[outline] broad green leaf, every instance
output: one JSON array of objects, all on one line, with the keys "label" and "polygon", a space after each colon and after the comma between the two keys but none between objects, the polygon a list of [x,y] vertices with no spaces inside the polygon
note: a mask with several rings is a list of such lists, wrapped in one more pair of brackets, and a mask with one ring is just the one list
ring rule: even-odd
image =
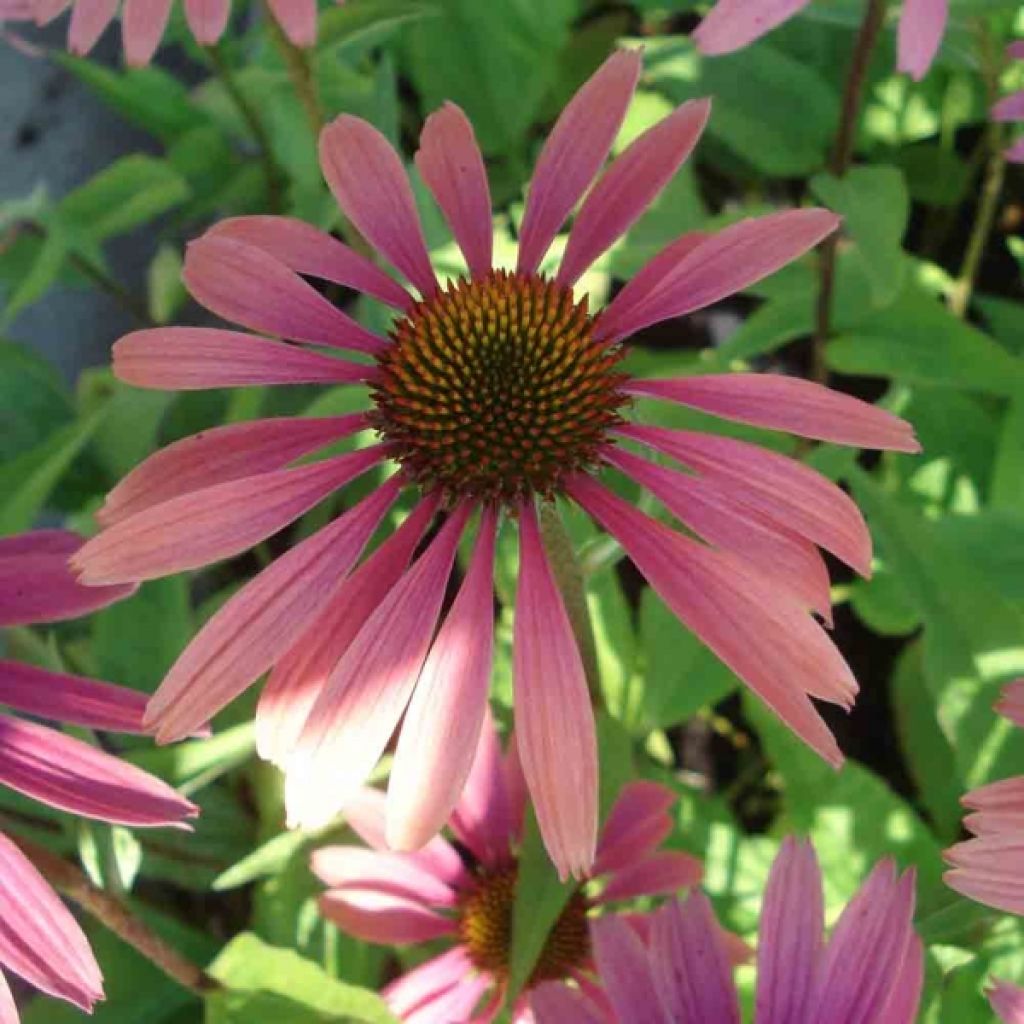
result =
[{"label": "broad green leaf", "polygon": [[632,744],[629,734],[621,723],[604,710],[597,712],[595,716],[599,761],[599,822],[604,822],[623,788],[635,775],[632,759]]},{"label": "broad green leaf", "polygon": [[64,267],[68,252],[68,243],[62,231],[50,230],[43,238],[29,270],[21,279],[7,299],[0,322],[0,326],[5,326],[11,323],[20,312],[40,299],[55,283]]},{"label": "broad green leaf", "polygon": [[310,835],[300,830],[296,829],[280,833],[258,847],[217,877],[214,882],[212,888],[218,891],[229,890],[249,883],[263,877],[273,875],[280,871],[291,857],[311,841]]},{"label": "broad green leaf", "polygon": [[321,13],[318,27],[317,48],[319,52],[331,51],[333,56],[345,48],[367,42],[380,43],[398,28],[408,22],[437,14],[438,10],[435,4],[421,0],[360,0],[359,3],[338,7],[333,7]]},{"label": "broad green leaf", "polygon": [[32,351],[12,342],[0,341],[0,459],[6,461],[41,442],[57,427],[64,424],[73,417],[74,411],[70,395],[52,366]]},{"label": "broad green leaf", "polygon": [[128,759],[140,767],[159,775],[187,795],[191,795],[217,777],[245,762],[255,752],[255,741],[251,722],[247,722],[221,732],[210,738],[187,741],[173,746],[143,749],[129,754]]}]

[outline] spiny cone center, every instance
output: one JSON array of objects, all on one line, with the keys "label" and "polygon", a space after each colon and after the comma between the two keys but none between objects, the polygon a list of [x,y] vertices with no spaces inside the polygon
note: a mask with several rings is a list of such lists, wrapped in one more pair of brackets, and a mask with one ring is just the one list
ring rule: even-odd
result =
[{"label": "spiny cone center", "polygon": [[571,290],[536,276],[523,276],[497,270],[478,280],[461,279],[419,304],[391,330],[393,342],[381,359],[374,387],[374,424],[410,475],[427,488],[440,488],[450,500],[468,497],[512,504],[527,495],[553,496],[567,474],[594,466],[609,428],[621,420],[617,410],[627,399],[617,388],[624,378],[614,371],[621,351],[593,339],[586,298],[576,303]]},{"label": "spiny cone center", "polygon": [[[513,867],[480,876],[475,887],[467,891],[460,901],[458,923],[461,938],[471,960],[476,967],[503,979],[508,973],[517,869]],[[580,890],[575,890],[549,934],[526,986],[533,986],[543,981],[564,979],[575,969],[583,966],[590,954],[586,899]]]}]

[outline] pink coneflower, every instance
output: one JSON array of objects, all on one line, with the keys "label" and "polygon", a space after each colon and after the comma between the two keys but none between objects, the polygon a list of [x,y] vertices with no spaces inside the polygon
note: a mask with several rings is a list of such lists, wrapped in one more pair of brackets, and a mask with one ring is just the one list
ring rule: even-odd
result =
[{"label": "pink coneflower", "polygon": [[[947,884],[966,897],[1010,913],[1024,914],[1024,782],[1023,775],[988,784],[965,794],[960,802],[972,812],[964,820],[965,828],[975,836],[946,850],[945,858],[954,868],[943,876]],[[995,710],[1019,727],[1024,727],[1024,679],[1007,684]]]},{"label": "pink coneflower", "polygon": [[[699,51],[710,56],[726,54],[743,48],[791,18],[809,4],[811,0],[719,0],[693,33]],[[948,15],[948,0],[904,0],[898,31],[898,69],[919,81],[926,74],[936,55],[945,31]]]},{"label": "pink coneflower", "polygon": [[[891,861],[879,863],[840,916],[827,943],[823,933],[823,900],[821,875],[811,843],[787,837],[772,868],[764,898],[758,944],[754,1024],[911,1024],[916,1018],[923,978],[923,948],[911,925],[915,900],[913,870],[899,877]],[[603,993],[545,985],[538,988],[531,1000],[538,1024],[674,1024],[681,1022],[739,1024],[741,1016],[726,946],[706,896],[695,890],[682,902],[673,900],[651,915],[649,926],[640,932],[614,920],[594,922],[596,954]]]},{"label": "pink coneflower", "polygon": [[1024,1024],[1024,989],[1007,981],[993,978],[993,982],[987,993],[991,1007],[1005,1024]]},{"label": "pink coneflower", "polygon": [[[40,25],[47,24],[71,6],[68,49],[79,55],[87,55],[120,11],[125,61],[130,66],[144,66],[150,63],[168,24],[174,0],[22,0],[21,4]],[[292,43],[304,48],[313,46],[316,40],[317,20],[317,0],[267,0],[268,8]],[[232,0],[182,0],[187,23],[197,43],[203,46],[214,46],[225,32],[231,12]]]},{"label": "pink coneflower", "polygon": [[[366,385],[368,410],[332,419],[273,419],[221,427],[173,445],[146,461],[112,492],[100,516],[106,528],[74,559],[84,582],[100,584],[151,579],[233,556],[278,531],[357,475],[392,459],[401,471],[338,519],[267,568],[213,617],[170,670],[146,717],[162,742],[185,736],[272,668],[258,716],[262,752],[287,765],[290,821],[310,826],[325,823],[365,781],[403,717],[389,790],[388,839],[401,850],[419,847],[447,821],[469,769],[487,700],[493,643],[492,562],[501,521],[519,531],[519,569],[514,644],[516,727],[523,767],[546,843],[561,872],[584,873],[593,859],[597,825],[597,748],[583,665],[541,537],[537,505],[570,498],[609,530],[671,608],[812,747],[837,766],[842,755],[809,696],[851,706],[857,683],[810,610],[829,616],[829,583],[819,544],[864,574],[870,570],[871,540],[856,506],[838,487],[797,461],[727,437],[641,425],[627,419],[634,396],[675,402],[734,420],[852,445],[917,451],[911,427],[888,412],[796,378],[747,374],[650,380],[621,373],[622,340],[641,328],[706,306],[774,272],[835,230],[838,218],[823,209],[794,210],[740,222],[714,235],[685,235],[654,257],[599,315],[574,288],[583,272],[636,221],[693,149],[709,112],[706,100],[686,103],[635,141],[589,189],[620,127],[640,72],[641,54],[622,50],[607,61],[567,106],[542,150],[526,203],[515,270],[492,269],[491,207],[483,161],[467,118],[451,103],[427,118],[415,162],[466,257],[470,273],[441,288],[433,274],[408,179],[398,156],[375,127],[342,115],[320,137],[321,164],[347,218],[421,293],[417,300],[387,274],[328,235],[288,218],[246,217],[225,221],[188,248],[184,277],[196,300],[225,319],[302,345],[210,328],[163,328],[133,333],[114,346],[114,370],[123,381],[146,387],[180,389],[307,382]],[[363,328],[318,293],[300,274],[358,289],[399,311],[388,339]],[[706,545],[636,510],[599,479],[608,468],[642,484]],[[353,574],[367,541],[401,493],[416,500],[408,521]],[[460,540],[473,516],[478,520],[474,553],[456,601],[442,624],[442,604]],[[368,427],[378,435],[374,446],[290,469],[294,459]],[[552,279],[538,269],[552,241],[582,197],[559,270]],[[446,512],[445,524],[410,568],[409,563],[437,509]],[[688,471],[662,466],[625,450],[626,443],[666,455]],[[305,345],[355,350],[373,361],[353,362]]]},{"label": "pink coneflower", "polygon": [[[391,983],[382,994],[397,1017],[408,1024],[434,1024],[441,1021],[492,1021],[501,1005],[508,976],[512,923],[518,867],[516,852],[522,827],[525,789],[513,745],[503,757],[497,734],[487,722],[466,788],[448,824],[461,851],[439,835],[416,853],[397,853],[386,849],[384,793],[365,789],[345,810],[349,824],[369,846],[330,846],[313,854],[312,869],[330,888],[320,899],[321,912],[343,930],[367,942],[404,945],[444,938],[451,947]],[[668,893],[700,883],[701,863],[686,853],[657,849],[673,827],[669,812],[676,799],[670,790],[653,782],[635,781],[623,788],[602,829],[592,879],[575,889],[548,936],[526,988],[545,982],[560,985],[571,978],[589,990],[596,986],[590,928],[613,917],[612,907],[622,901]],[[516,1022],[532,1020],[523,996],[516,1008]]]},{"label": "pink coneflower", "polygon": [[[1024,90],[1005,96],[993,106],[991,113],[992,119],[999,122],[1024,123]],[[1006,149],[1005,156],[1008,161],[1018,163],[1024,163],[1024,135]],[[1012,60],[1024,60],[1024,39],[1010,44],[1007,49],[1007,57]]]},{"label": "pink coneflower", "polygon": [[[0,784],[55,808],[98,820],[134,826],[174,825],[198,813],[196,808],[163,782],[82,741],[11,714],[0,714]],[[0,833],[0,964],[49,995],[62,998],[87,1011],[103,996],[101,974],[85,937],[73,917],[15,843]],[[81,586],[67,570],[67,559],[83,542],[78,536],[62,530],[46,530],[0,539],[0,627],[70,619],[122,599],[132,588],[122,586],[95,588]],[[0,704],[35,717],[96,729],[141,733],[145,695],[100,682],[0,659]],[[0,1022],[17,1021],[18,1017],[9,989],[0,973]]]}]

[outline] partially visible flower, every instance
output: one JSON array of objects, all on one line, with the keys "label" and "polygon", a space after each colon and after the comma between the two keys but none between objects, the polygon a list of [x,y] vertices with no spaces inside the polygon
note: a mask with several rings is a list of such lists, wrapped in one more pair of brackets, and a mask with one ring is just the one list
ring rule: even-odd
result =
[{"label": "partially visible flower", "polygon": [[1024,988],[1001,979],[994,979],[987,993],[991,1007],[1005,1024],[1024,1024]]},{"label": "partially visible flower", "polygon": [[[392,982],[382,994],[395,1015],[408,1024],[437,1024],[442,1021],[491,1021],[501,1005],[508,972],[525,789],[514,747],[503,757],[496,732],[488,720],[465,791],[448,823],[461,852],[440,835],[416,853],[396,853],[385,849],[384,793],[367,789],[345,809],[348,822],[371,849],[360,846],[330,846],[313,853],[312,869],[329,887],[319,903],[323,914],[345,931],[364,941],[404,945],[445,938],[450,948]],[[700,882],[701,863],[686,853],[658,848],[673,826],[669,812],[675,798],[670,789],[654,783],[636,780],[623,788],[601,832],[592,878],[576,887],[551,930],[527,985],[527,992],[542,981],[561,987],[570,979],[587,990],[597,989],[590,933],[595,925],[617,915],[614,905],[637,897],[671,893]],[[517,1023],[531,1020],[524,995],[515,1009]]]},{"label": "partially visible flower", "polygon": [[[83,55],[88,53],[120,11],[125,61],[130,66],[145,66],[150,62],[167,27],[174,0],[3,0],[17,9],[27,9],[39,25],[47,24],[71,5],[68,46],[72,53]],[[293,45],[305,48],[313,46],[316,40],[317,24],[317,0],[267,0],[267,6]],[[186,21],[197,43],[202,46],[214,46],[226,31],[231,11],[232,0],[182,0]]]},{"label": "partially visible flower", "polygon": [[[722,55],[745,47],[792,17],[809,4],[812,0],[717,0],[716,5],[693,33],[698,49],[706,55]],[[926,74],[940,46],[948,18],[948,0],[904,0],[898,31],[898,69],[919,81]]]},{"label": "partially visible flower", "polygon": [[[991,112],[992,119],[999,122],[1024,123],[1024,89],[1003,98],[995,104]],[[1009,146],[1005,152],[1006,159],[1011,162],[1024,163],[1024,136],[1020,136],[1014,143]],[[1007,49],[1007,57],[1012,60],[1024,60],[1024,40],[1020,40],[1009,45]]]},{"label": "partially visible flower", "polygon": [[[916,1018],[923,978],[923,946],[911,927],[915,900],[913,870],[899,877],[891,860],[879,863],[844,910],[826,942],[823,930],[823,898],[820,869],[811,843],[787,837],[772,868],[764,898],[758,944],[754,1024],[911,1024]],[[683,1022],[740,1024],[740,1009],[724,937],[705,894],[695,890],[683,901],[673,900],[651,915],[648,927],[637,930],[613,919],[594,922],[596,964],[603,990],[542,985],[530,997],[538,1024],[676,1024]]]},{"label": "partially visible flower", "polygon": [[[1010,913],[1024,915],[1024,776],[1017,776],[988,784],[965,794],[960,802],[971,811],[964,820],[965,827],[974,837],[957,844],[945,852],[945,859],[954,867],[943,876],[949,886],[968,898]],[[995,710],[1019,727],[1024,727],[1024,678],[1006,685]]]},{"label": "partially visible flower", "polygon": [[[160,780],[80,740],[28,720],[0,713],[0,784],[57,809],[108,822],[134,826],[176,825],[197,813],[196,807]],[[0,963],[45,993],[62,998],[87,1011],[103,996],[101,974],[85,937],[76,921],[14,842],[0,833]],[[0,539],[0,626],[15,626],[73,618],[115,602],[131,592],[131,586],[84,587],[72,577],[66,561],[83,543],[75,534],[60,530],[43,530]],[[140,733],[146,695],[97,681],[0,659],[0,705],[32,716],[89,728]],[[0,973],[0,1022],[17,1021],[12,997]]]}]

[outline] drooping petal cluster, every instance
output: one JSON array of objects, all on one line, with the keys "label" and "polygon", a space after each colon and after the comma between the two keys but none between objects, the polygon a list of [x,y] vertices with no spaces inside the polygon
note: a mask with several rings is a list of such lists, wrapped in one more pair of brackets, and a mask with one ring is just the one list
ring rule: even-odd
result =
[{"label": "drooping petal cluster", "polygon": [[[450,947],[391,983],[383,994],[395,1016],[408,1024],[428,1024],[443,1020],[492,1020],[500,1007],[507,974],[517,863],[526,793],[515,745],[503,756],[497,734],[487,715],[465,789],[447,824],[464,853],[462,857],[448,840],[437,835],[416,852],[398,853],[387,848],[384,794],[364,789],[344,808],[348,822],[367,846],[329,846],[313,854],[312,869],[328,887],[320,901],[321,912],[341,929],[365,941],[403,945],[445,938]],[[700,883],[701,863],[686,853],[658,849],[672,827],[670,812],[675,798],[669,788],[638,780],[624,787],[601,832],[591,882],[574,893],[541,954],[531,985],[541,979],[568,992],[561,981],[571,979],[596,990],[594,950],[600,965],[602,929],[618,920],[614,906],[637,897],[669,894]],[[532,1020],[525,997],[517,1008],[516,1021]]]},{"label": "drooping petal cluster", "polygon": [[[754,42],[807,7],[811,0],[717,0],[713,9],[703,20],[693,34],[699,50],[709,56],[731,53]],[[922,79],[930,67],[939,49],[948,19],[948,0],[904,0],[898,28],[898,70],[917,80]]]},{"label": "drooping petal cluster", "polygon": [[[765,893],[758,943],[754,1024],[867,1024],[914,1024],[923,982],[923,946],[913,930],[914,872],[898,875],[891,861],[880,862],[844,910],[827,942],[824,935],[821,875],[811,843],[787,837],[775,861]],[[708,899],[698,890],[655,911],[642,928],[615,918],[593,922],[595,958],[603,993],[544,984],[530,997],[538,1024],[560,1024],[568,1020],[600,1024],[676,1024],[681,1021],[739,1024],[741,1015],[727,948]]]},{"label": "drooping petal cluster", "polygon": [[[133,826],[179,825],[197,813],[196,807],[161,781],[83,741],[6,712],[0,716],[0,784],[52,807],[102,821]],[[79,925],[14,842],[0,833],[0,963],[49,995],[60,997],[87,1011],[103,996],[101,974]],[[0,627],[67,620],[111,604],[132,592],[133,586],[85,587],[73,578],[66,562],[84,543],[76,534],[61,530],[42,530],[0,539]],[[145,695],[106,683],[0,659],[0,706],[38,718],[94,729],[141,733]],[[0,1021],[17,1021],[12,998],[0,974]]]},{"label": "drooping petal cluster", "polygon": [[[1024,90],[1010,94],[1001,99],[993,106],[990,117],[996,122],[1024,123]],[[1006,149],[1005,156],[1008,161],[1015,163],[1024,163],[1024,136],[1021,136]],[[1007,48],[1007,58],[1011,60],[1024,60],[1024,39],[1010,44]]]},{"label": "drooping petal cluster", "polygon": [[[558,497],[574,500],[611,532],[670,607],[805,740],[834,765],[842,756],[810,698],[851,706],[857,684],[812,612],[829,619],[828,577],[818,546],[867,574],[872,546],[863,519],[843,490],[795,460],[716,435],[642,426],[628,421],[633,397],[681,403],[729,419],[851,445],[916,451],[912,429],[888,412],[808,383],[758,374],[638,381],[619,371],[625,339],[643,327],[702,308],[751,285],[800,256],[837,228],[838,218],[823,209],[791,210],[740,222],[712,235],[690,234],[664,248],[598,313],[572,289],[582,274],[637,221],[692,151],[710,112],[707,101],[687,102],[631,144],[602,172],[641,71],[639,51],[613,54],[568,104],[543,148],[527,195],[516,270],[492,267],[491,194],[471,123],[452,103],[428,117],[415,161],[465,256],[469,274],[442,287],[432,269],[410,184],[398,153],[369,123],[345,114],[326,127],[319,142],[322,170],[344,214],[411,289],[332,237],[287,217],[241,217],[218,225],[189,246],[183,278],[194,297],[210,311],[251,331],[180,327],[135,332],[114,346],[114,372],[137,386],[179,390],[292,382],[366,386],[365,412],[329,419],[271,419],[223,427],[179,442],[142,463],[112,492],[99,517],[105,529],[73,559],[84,583],[106,585],[154,578],[231,557],[280,531],[355,477],[397,463],[400,470],[337,519],[281,556],[217,611],[178,660],[148,707],[147,722],[162,742],[188,735],[269,670],[257,717],[260,752],[286,768],[289,821],[309,827],[325,824],[361,788],[405,714],[387,802],[387,837],[400,850],[423,845],[451,814],[479,736],[493,649],[492,563],[499,530],[515,529],[520,553],[514,644],[516,719],[522,765],[546,844],[562,874],[584,874],[593,860],[597,835],[597,746],[581,658],[548,558],[541,521]],[[396,318],[388,338],[360,326],[305,280],[309,277],[355,289],[392,308]],[[600,478],[608,470],[632,477],[700,540],[657,522],[621,500]],[[461,539],[475,530],[473,559],[450,611],[443,605]],[[412,509],[399,530],[362,561],[363,549],[390,509]],[[576,208],[564,256],[553,278],[539,272],[551,243]],[[320,449],[369,428],[378,443],[309,462]],[[659,466],[628,448],[666,454],[677,467]]]}]

